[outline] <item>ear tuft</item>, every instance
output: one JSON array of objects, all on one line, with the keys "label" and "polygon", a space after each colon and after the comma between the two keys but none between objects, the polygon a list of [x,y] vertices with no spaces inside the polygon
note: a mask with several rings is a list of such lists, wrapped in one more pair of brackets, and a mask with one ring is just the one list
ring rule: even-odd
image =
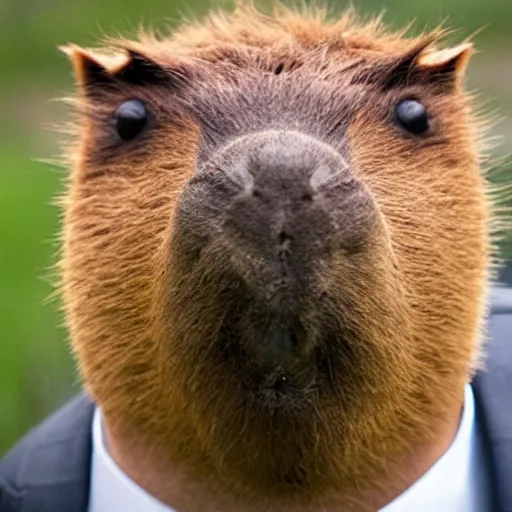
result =
[{"label": "ear tuft", "polygon": [[167,69],[141,53],[135,50],[127,48],[119,48],[108,53],[100,50],[90,50],[72,44],[59,47],[62,52],[66,54],[73,64],[76,79],[78,86],[92,87],[97,84],[113,83],[114,81],[135,84],[155,83],[169,78],[170,74]]},{"label": "ear tuft", "polygon": [[435,51],[427,52],[419,56],[417,63],[418,68],[424,73],[434,76],[447,76],[456,79],[464,75],[471,55],[473,51],[473,43],[463,43],[454,47]]},{"label": "ear tuft", "polygon": [[83,48],[73,44],[58,47],[62,52],[67,55],[73,65],[76,81],[79,86],[88,86],[100,83],[110,82],[117,70],[123,68],[127,64],[130,59],[129,55],[125,52],[108,54]]},{"label": "ear tuft", "polygon": [[448,49],[437,50],[432,47],[433,41],[426,40],[417,45],[398,58],[385,72],[384,89],[415,84],[425,84],[438,85],[448,91],[462,81],[474,46],[470,43],[463,43]]}]

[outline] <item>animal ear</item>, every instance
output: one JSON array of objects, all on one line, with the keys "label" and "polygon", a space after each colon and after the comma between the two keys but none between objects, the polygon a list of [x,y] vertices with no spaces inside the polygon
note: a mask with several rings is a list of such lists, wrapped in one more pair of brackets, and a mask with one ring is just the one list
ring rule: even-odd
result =
[{"label": "animal ear", "polygon": [[59,49],[68,56],[73,66],[76,81],[78,86],[83,87],[87,87],[111,82],[116,69],[121,69],[127,64],[128,58],[127,53],[106,54],[87,49],[71,44],[70,45],[60,46]]},{"label": "animal ear", "polygon": [[471,43],[465,43],[443,50],[429,50],[433,41],[425,40],[388,64],[385,75],[384,88],[388,89],[398,86],[404,86],[421,83],[432,83],[453,85],[461,81],[464,75],[473,47]]},{"label": "animal ear", "polygon": [[469,60],[473,50],[473,45],[470,43],[463,43],[447,49],[422,53],[417,59],[416,66],[422,76],[427,77],[430,81],[457,82],[463,79]]},{"label": "animal ear", "polygon": [[122,50],[112,53],[106,53],[85,49],[75,45],[67,45],[59,48],[69,57],[73,65],[76,80],[79,87],[90,88],[97,86],[119,83],[119,81],[135,84],[140,84],[156,82],[164,79],[170,75],[166,69],[149,58],[134,50]]}]

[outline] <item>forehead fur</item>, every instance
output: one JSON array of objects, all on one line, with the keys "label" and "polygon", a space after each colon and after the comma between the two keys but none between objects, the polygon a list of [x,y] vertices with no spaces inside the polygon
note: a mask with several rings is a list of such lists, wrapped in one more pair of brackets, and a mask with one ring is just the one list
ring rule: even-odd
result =
[{"label": "forehead fur", "polygon": [[415,37],[406,38],[407,28],[393,32],[387,29],[379,18],[363,19],[351,8],[339,16],[331,19],[326,9],[318,7],[305,7],[300,12],[278,4],[269,15],[263,13],[248,2],[241,2],[233,12],[220,11],[211,13],[199,22],[184,23],[169,37],[163,37],[149,31],[142,31],[137,41],[111,38],[106,41],[106,47],[139,51],[162,64],[169,62],[169,56],[196,57],[206,60],[222,60],[229,48],[239,53],[263,50],[281,55],[299,50],[303,52],[321,49],[327,54],[334,52],[347,58],[365,57],[376,58],[399,54],[413,48],[425,48],[434,44],[444,36],[446,31],[439,28]]}]

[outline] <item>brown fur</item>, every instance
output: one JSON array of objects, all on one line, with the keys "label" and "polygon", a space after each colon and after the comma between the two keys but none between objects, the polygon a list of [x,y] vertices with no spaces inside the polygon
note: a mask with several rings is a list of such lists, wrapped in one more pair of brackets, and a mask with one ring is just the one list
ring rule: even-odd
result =
[{"label": "brown fur", "polygon": [[[68,46],[79,83],[79,140],[72,152],[72,172],[64,205],[62,288],[71,340],[86,387],[114,428],[133,433],[193,475],[210,478],[213,487],[259,501],[324,503],[352,489],[369,489],[413,446],[427,442],[441,429],[472,372],[478,353],[490,261],[490,203],[477,145],[478,121],[472,113],[462,79],[470,48],[465,46],[446,58],[434,52],[442,31],[408,39],[404,33],[388,33],[377,20],[362,24],[352,13],[330,22],[319,9],[298,14],[278,6],[271,17],[244,6],[232,14],[214,14],[201,23],[187,24],[165,39],[143,33],[138,41],[111,40],[103,51],[92,52]],[[237,129],[237,119],[248,134],[270,128],[286,128],[296,119],[300,130],[335,147],[341,136],[350,144],[351,170],[371,194],[377,211],[370,237],[358,253],[335,252],[328,266],[316,265],[311,295],[300,299],[301,320],[311,341],[325,356],[323,378],[305,378],[297,390],[281,402],[252,393],[245,373],[255,370],[251,360],[241,369],[232,345],[220,345],[221,333],[235,313],[251,323],[243,305],[250,302],[231,265],[251,273],[233,241],[215,240],[193,259],[194,247],[185,247],[176,212],[183,190],[200,165],[242,134]],[[133,96],[145,100],[158,123],[140,139],[124,145],[115,140],[110,117],[119,104]],[[424,138],[405,135],[388,114],[398,99],[411,96],[420,98],[434,119],[431,133]],[[151,75],[147,80],[133,81],[130,73]],[[328,329],[333,338],[319,340]],[[272,114],[287,105],[277,120]]]}]

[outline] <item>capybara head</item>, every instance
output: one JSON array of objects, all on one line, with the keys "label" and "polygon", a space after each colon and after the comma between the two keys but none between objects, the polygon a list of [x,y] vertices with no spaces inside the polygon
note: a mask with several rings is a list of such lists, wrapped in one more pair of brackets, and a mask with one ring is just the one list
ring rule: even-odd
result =
[{"label": "capybara head", "polygon": [[441,30],[415,37],[386,31],[378,21],[360,22],[352,12],[330,22],[319,9],[300,13],[279,7],[269,17],[246,5],[229,14],[212,14],[204,22],[185,24],[166,39],[143,33],[138,40],[110,40],[97,52],[68,45],[78,82],[78,140],[72,149],[72,171],[64,204],[62,287],[71,341],[87,391],[101,407],[108,422],[135,433],[162,454],[231,491],[263,499],[314,498],[373,481],[413,445],[429,440],[458,399],[477,358],[490,259],[489,204],[477,146],[478,128],[462,84],[471,44],[441,49]]}]

